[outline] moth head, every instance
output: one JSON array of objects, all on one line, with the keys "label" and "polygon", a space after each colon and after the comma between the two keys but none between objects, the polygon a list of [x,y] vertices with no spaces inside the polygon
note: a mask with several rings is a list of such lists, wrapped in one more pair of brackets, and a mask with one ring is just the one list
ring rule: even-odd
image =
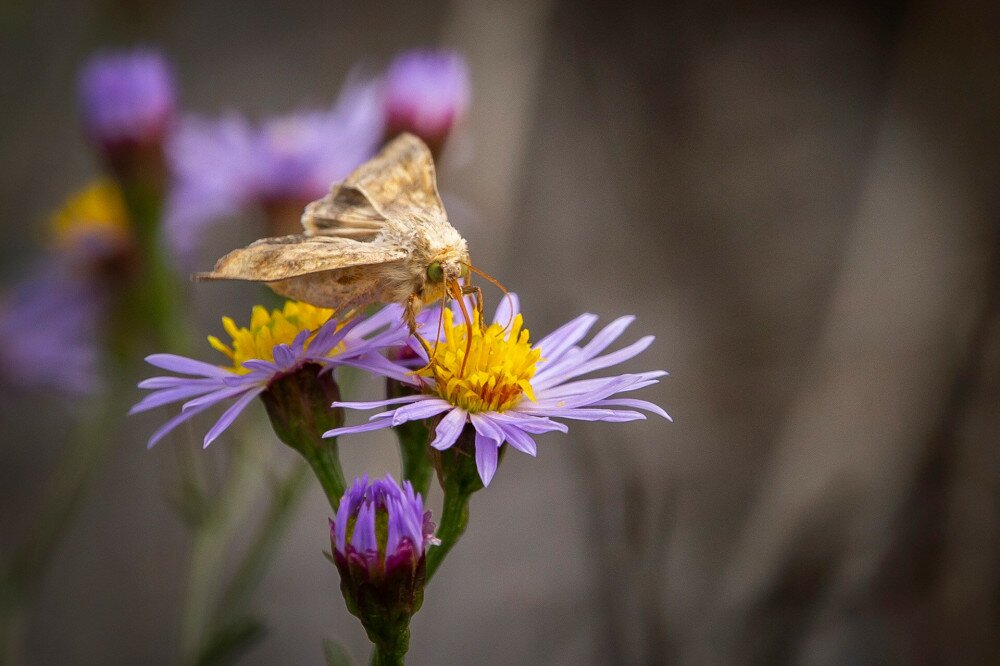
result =
[{"label": "moth head", "polygon": [[458,279],[467,277],[469,272],[467,264],[458,260],[444,260],[440,261],[433,261],[427,266],[426,273],[427,280],[433,283],[450,283]]}]

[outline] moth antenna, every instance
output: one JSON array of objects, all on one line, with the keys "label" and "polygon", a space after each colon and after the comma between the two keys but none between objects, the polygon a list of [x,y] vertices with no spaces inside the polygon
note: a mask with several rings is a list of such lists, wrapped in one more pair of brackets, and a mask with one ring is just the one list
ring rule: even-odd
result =
[{"label": "moth antenna", "polygon": [[452,296],[458,300],[466,325],[466,351],[462,361],[459,374],[464,376],[464,372],[469,355],[471,351],[472,335],[472,321],[469,315],[461,289],[457,281],[453,281],[448,284],[448,289],[452,292]]},{"label": "moth antenna", "polygon": [[509,328],[513,321],[513,313],[514,305],[513,300],[509,291],[500,281],[482,270],[477,268],[470,263],[464,262],[459,262],[465,265],[470,271],[479,275],[500,289],[504,294],[511,308],[511,318],[504,327],[504,329]]}]

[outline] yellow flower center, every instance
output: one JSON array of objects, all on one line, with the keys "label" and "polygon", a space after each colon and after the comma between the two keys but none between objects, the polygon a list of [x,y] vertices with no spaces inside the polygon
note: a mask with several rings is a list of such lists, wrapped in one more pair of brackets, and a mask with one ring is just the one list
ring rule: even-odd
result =
[{"label": "yellow flower center", "polygon": [[76,247],[88,238],[103,238],[115,243],[128,241],[132,235],[127,211],[123,197],[116,183],[109,179],[99,179],[70,197],[59,211],[54,214],[51,219],[52,234],[57,248],[70,249]]},{"label": "yellow flower center", "polygon": [[[499,323],[494,323],[483,331],[479,323],[480,314],[475,311],[473,324],[468,328],[464,321],[456,324],[451,309],[445,309],[443,327],[445,336],[434,349],[432,363],[417,374],[435,378],[437,395],[471,413],[490,411],[503,412],[515,405],[523,395],[534,401],[534,395],[530,381],[535,373],[541,352],[529,345],[529,331],[523,328],[523,319],[519,313],[512,321],[509,330]],[[472,338],[469,346],[468,339],[470,327]]]},{"label": "yellow flower center", "polygon": [[231,338],[231,345],[227,345],[215,336],[209,336],[208,341],[212,347],[226,355],[233,364],[227,368],[239,374],[245,374],[251,371],[242,365],[246,360],[256,359],[273,362],[273,348],[279,344],[291,344],[299,333],[304,330],[313,331],[310,342],[316,331],[334,314],[332,309],[319,308],[306,303],[289,300],[285,302],[282,309],[269,312],[261,305],[254,306],[249,327],[238,327],[230,317],[223,317],[222,321],[225,331]]}]

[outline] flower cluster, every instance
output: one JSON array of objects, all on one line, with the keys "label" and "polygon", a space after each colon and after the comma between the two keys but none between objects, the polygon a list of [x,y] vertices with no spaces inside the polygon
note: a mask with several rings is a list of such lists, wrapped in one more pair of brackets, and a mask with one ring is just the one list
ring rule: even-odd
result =
[{"label": "flower cluster", "polygon": [[[180,405],[148,439],[151,447],[198,414],[220,405],[226,406],[202,438],[204,447],[218,439],[250,404],[260,397],[277,437],[308,461],[336,516],[329,522],[332,553],[347,606],[361,621],[377,652],[372,663],[401,663],[409,642],[409,620],[421,606],[425,584],[466,529],[470,497],[490,484],[508,447],[535,457],[540,434],[570,431],[566,421],[628,422],[654,414],[670,419],[662,407],[629,394],[657,383],[664,371],[603,375],[603,371],[636,357],[653,343],[650,335],[612,350],[635,318],[622,316],[592,334],[598,316],[584,313],[537,341],[528,330],[517,295],[502,300],[489,324],[471,299],[432,309],[418,316],[419,337],[404,322],[402,306],[393,303],[375,311],[336,311],[290,300],[273,311],[256,305],[244,327],[228,316],[221,321],[225,336],[207,338],[219,355],[218,364],[167,353],[149,355],[146,362],[166,373],[142,381],[138,387],[150,392],[132,407],[131,414]],[[254,123],[235,113],[216,119],[188,116],[174,123],[173,89],[144,69],[149,86],[132,85],[129,71],[143,69],[134,55],[128,66],[105,62],[82,78],[85,118],[107,144],[112,136],[140,140],[120,128],[135,126],[162,138],[168,123],[173,130],[162,145],[174,179],[167,196],[163,229],[179,259],[191,260],[205,225],[255,206],[265,212],[272,236],[300,231],[300,211],[397,134],[409,131],[424,140],[436,157],[469,108],[470,86],[466,62],[455,52],[419,50],[400,54],[378,78],[351,78],[332,107]],[[390,476],[373,481],[365,474],[347,486],[339,461],[338,436],[393,427],[400,442],[404,482]],[[387,379],[387,398],[352,402],[342,398],[335,370],[345,365]],[[423,506],[433,472],[445,496],[439,527],[434,526]],[[66,238],[88,237],[93,229],[59,220],[55,225]],[[380,410],[363,423],[345,426],[346,410]],[[126,227],[91,225],[105,236],[127,238]],[[113,100],[129,97],[130,121]],[[103,79],[109,72],[117,72],[114,86]],[[83,197],[77,209],[85,210],[90,199]]]}]

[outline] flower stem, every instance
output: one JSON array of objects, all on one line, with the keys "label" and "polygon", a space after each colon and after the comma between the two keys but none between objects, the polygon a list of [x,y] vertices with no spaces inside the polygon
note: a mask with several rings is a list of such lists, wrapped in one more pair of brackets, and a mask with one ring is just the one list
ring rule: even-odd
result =
[{"label": "flower stem", "polygon": [[373,666],[400,666],[404,663],[409,641],[409,631],[408,628],[399,643],[390,646],[375,644],[370,663]]},{"label": "flower stem", "polygon": [[321,440],[313,445],[301,448],[300,452],[309,464],[320,483],[334,512],[336,512],[340,500],[346,490],[346,483],[340,463],[337,443],[335,438]]},{"label": "flower stem", "polygon": [[[403,423],[393,428],[399,443],[403,479],[410,481],[416,492],[426,499],[433,470],[428,447],[430,429],[428,420],[417,420]],[[386,394],[389,399],[415,394],[416,390],[392,378],[386,380]]]},{"label": "flower stem", "polygon": [[461,537],[467,527],[469,514],[469,502],[472,494],[484,488],[475,461],[475,430],[471,424],[466,424],[454,445],[445,451],[431,449],[435,468],[444,493],[443,508],[440,522],[436,535],[441,543],[429,550],[426,557],[426,581],[430,580],[448,553]]}]

